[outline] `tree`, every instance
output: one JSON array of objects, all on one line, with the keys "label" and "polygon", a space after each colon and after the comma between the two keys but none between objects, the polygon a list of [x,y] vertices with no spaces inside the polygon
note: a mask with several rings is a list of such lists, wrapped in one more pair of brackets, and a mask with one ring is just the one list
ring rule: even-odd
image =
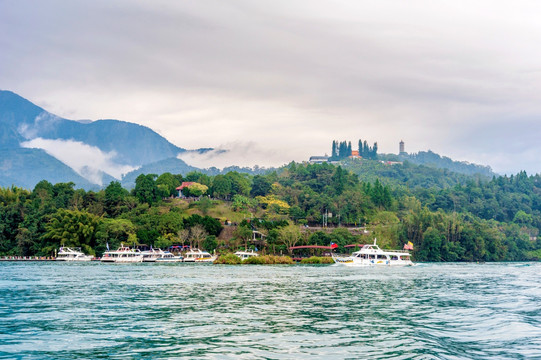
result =
[{"label": "tree", "polygon": [[211,235],[210,235],[206,237],[203,243],[203,246],[206,251],[211,252],[212,252],[217,248],[218,244],[215,236]]},{"label": "tree", "polygon": [[159,192],[158,188],[155,181],[156,175],[152,174],[144,175],[146,174],[140,174],[136,179],[135,183],[135,187],[133,191],[133,195],[142,203],[147,203],[151,205],[155,203],[160,199]]},{"label": "tree", "polygon": [[191,246],[196,243],[196,247],[200,249],[201,247],[202,242],[208,235],[203,226],[199,224],[197,224],[190,228],[190,246]]},{"label": "tree", "polygon": [[53,197],[55,204],[56,208],[63,208],[65,209],[69,207],[70,201],[73,195],[75,190],[73,189],[75,185],[72,181],[67,183],[58,183],[53,186]]},{"label": "tree", "polygon": [[112,181],[106,188],[104,192],[105,194],[105,210],[109,216],[114,217],[118,216],[120,212],[122,201],[129,196],[128,191],[124,189],[118,181]]},{"label": "tree", "polygon": [[252,180],[252,188],[250,192],[251,197],[262,196],[266,196],[271,190],[272,186],[272,182],[268,177],[261,175],[256,175]]},{"label": "tree", "polygon": [[247,226],[238,226],[233,235],[238,239],[242,240],[244,243],[246,249],[248,246],[248,242],[252,237],[253,232],[251,228]]},{"label": "tree", "polygon": [[175,176],[168,172],[161,174],[156,180],[156,185],[164,191],[164,197],[168,196],[175,195],[175,191],[178,186],[180,185],[180,183],[175,177]]},{"label": "tree", "polygon": [[189,196],[197,197],[201,196],[207,192],[208,188],[207,186],[196,182],[195,182],[184,188],[183,191],[184,195]]},{"label": "tree", "polygon": [[292,254],[292,250],[290,248],[294,246],[301,238],[301,233],[299,227],[291,224],[278,230],[278,238],[286,247],[290,254]]},{"label": "tree", "polygon": [[55,241],[55,245],[74,247],[81,247],[87,253],[94,254],[95,239],[97,228],[99,224],[99,219],[94,215],[84,211],[59,209],[52,217],[50,221],[46,226],[46,232],[43,237]]},{"label": "tree", "polygon": [[216,175],[213,180],[213,183],[211,188],[213,196],[224,199],[228,198],[230,196],[232,188],[231,180],[230,178],[225,176],[226,175]]},{"label": "tree", "polygon": [[247,196],[250,192],[251,188],[250,187],[250,182],[246,175],[241,174],[235,171],[231,172],[228,172],[225,176],[230,179],[232,188],[231,193],[233,195],[240,195]]},{"label": "tree", "polygon": [[108,245],[111,250],[119,247],[121,243],[128,244],[132,243],[134,239],[136,242],[135,225],[130,220],[124,219],[103,219],[99,225],[96,234],[96,244],[97,242],[96,251],[98,253],[103,253],[106,249]]}]

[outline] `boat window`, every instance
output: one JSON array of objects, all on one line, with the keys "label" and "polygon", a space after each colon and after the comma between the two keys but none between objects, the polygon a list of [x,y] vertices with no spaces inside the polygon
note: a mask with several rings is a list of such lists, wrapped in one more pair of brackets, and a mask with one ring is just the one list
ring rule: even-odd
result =
[{"label": "boat window", "polygon": [[391,260],[398,260],[398,256],[394,255],[392,255],[391,258]]}]

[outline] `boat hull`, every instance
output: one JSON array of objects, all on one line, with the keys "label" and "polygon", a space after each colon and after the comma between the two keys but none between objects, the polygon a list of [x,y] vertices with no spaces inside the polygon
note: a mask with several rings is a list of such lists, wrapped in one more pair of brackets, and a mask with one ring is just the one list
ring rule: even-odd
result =
[{"label": "boat hull", "polygon": [[386,266],[411,266],[414,264],[410,261],[383,260],[372,260],[358,259],[350,257],[333,257],[334,262],[339,265],[345,266],[356,267],[363,267]]}]

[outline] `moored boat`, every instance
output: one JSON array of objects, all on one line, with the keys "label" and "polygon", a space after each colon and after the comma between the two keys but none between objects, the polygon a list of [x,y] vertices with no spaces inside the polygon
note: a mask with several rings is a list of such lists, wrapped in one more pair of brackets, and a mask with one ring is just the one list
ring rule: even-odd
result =
[{"label": "moored boat", "polygon": [[161,256],[156,259],[155,261],[159,263],[179,262],[181,262],[183,261],[183,257],[179,255],[177,256],[176,256],[172,253],[168,251],[162,251],[162,252]]},{"label": "moored boat", "polygon": [[354,252],[348,256],[340,256],[332,255],[334,262],[337,264],[348,266],[410,266],[414,265],[411,259],[411,255],[408,251],[402,250],[382,250],[376,243],[376,239],[374,239],[374,244],[364,244],[359,251]]},{"label": "moored boat", "polygon": [[234,254],[243,260],[253,257],[256,257],[260,255],[252,250],[250,251],[238,251]]},{"label": "moored boat", "polygon": [[158,258],[160,258],[164,253],[164,251],[160,249],[153,249],[151,248],[150,250],[142,251],[141,253],[143,256],[143,262],[156,262]]},{"label": "moored boat", "polygon": [[101,258],[100,262],[121,263],[135,263],[143,261],[143,256],[139,249],[132,249],[128,247],[122,246],[116,250],[112,251],[106,251]]},{"label": "moored boat", "polygon": [[80,248],[61,247],[59,250],[58,255],[57,253],[56,261],[91,261],[93,257],[89,255],[84,254],[81,250]]},{"label": "moored boat", "polygon": [[199,263],[206,262],[213,262],[217,259],[217,255],[212,255],[209,253],[205,251],[203,251],[199,249],[192,249],[186,253],[184,257],[184,262],[195,262]]}]

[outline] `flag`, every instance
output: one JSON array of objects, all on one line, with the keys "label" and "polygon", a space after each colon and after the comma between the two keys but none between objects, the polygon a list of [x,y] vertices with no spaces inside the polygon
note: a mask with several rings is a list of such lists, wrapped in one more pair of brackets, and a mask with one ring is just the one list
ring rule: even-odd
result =
[{"label": "flag", "polygon": [[109,251],[109,246],[107,241],[106,244],[107,251]]},{"label": "flag", "polygon": [[410,241],[409,240],[407,244],[404,244],[404,245],[403,249],[406,250],[413,250],[413,243]]},{"label": "flag", "polygon": [[339,246],[335,243],[331,242],[330,245],[331,249],[339,248],[337,247]]}]

